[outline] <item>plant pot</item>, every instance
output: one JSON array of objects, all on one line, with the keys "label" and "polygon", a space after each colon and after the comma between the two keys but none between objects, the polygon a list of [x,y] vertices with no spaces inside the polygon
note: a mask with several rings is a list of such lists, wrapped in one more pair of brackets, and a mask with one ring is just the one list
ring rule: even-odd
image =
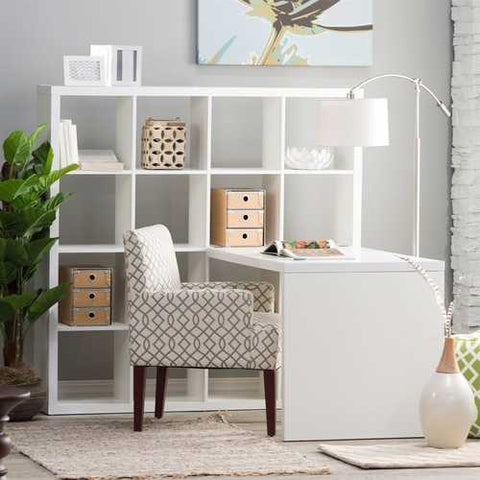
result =
[{"label": "plant pot", "polygon": [[448,337],[445,342],[442,358],[436,371],[425,386],[422,392],[420,403],[420,417],[423,430],[428,446],[436,448],[459,448],[464,445],[471,427],[477,416],[477,412],[473,394],[468,382],[459,370],[454,351],[454,338]]},{"label": "plant pot", "polygon": [[43,410],[46,400],[47,394],[41,380],[34,383],[17,385],[15,386],[24,391],[29,391],[31,394],[30,398],[20,404],[11,411],[9,415],[11,422],[30,421]]}]

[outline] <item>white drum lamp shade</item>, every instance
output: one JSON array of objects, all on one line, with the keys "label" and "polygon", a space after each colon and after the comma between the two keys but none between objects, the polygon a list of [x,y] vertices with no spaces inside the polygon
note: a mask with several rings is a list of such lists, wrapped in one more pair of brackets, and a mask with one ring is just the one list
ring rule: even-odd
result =
[{"label": "white drum lamp shade", "polygon": [[386,98],[367,99],[323,100],[319,104],[318,143],[323,146],[337,146],[360,147],[385,146],[389,145],[388,102]]}]

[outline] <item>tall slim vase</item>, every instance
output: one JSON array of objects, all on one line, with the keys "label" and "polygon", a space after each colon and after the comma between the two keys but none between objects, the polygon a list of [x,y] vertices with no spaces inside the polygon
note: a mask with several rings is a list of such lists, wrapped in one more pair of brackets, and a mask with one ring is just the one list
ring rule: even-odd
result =
[{"label": "tall slim vase", "polygon": [[473,394],[469,384],[459,369],[454,350],[454,339],[446,336],[442,356],[436,371],[425,386],[420,399],[420,417],[423,430],[428,446],[439,448],[448,448],[452,449],[459,448],[464,445],[471,427],[477,416],[477,412]]}]

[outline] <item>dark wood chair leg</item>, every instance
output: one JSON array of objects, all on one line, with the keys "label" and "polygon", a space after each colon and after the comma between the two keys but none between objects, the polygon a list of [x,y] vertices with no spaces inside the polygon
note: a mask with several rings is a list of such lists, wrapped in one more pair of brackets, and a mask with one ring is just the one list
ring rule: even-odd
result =
[{"label": "dark wood chair leg", "polygon": [[165,399],[165,395],[167,380],[167,367],[157,367],[156,372],[156,385],[155,408],[155,418],[162,418],[164,411]]},{"label": "dark wood chair leg", "polygon": [[268,436],[274,436],[276,432],[276,384],[275,377],[276,373],[275,370],[263,370],[264,380],[264,385],[266,408],[267,430]]},{"label": "dark wood chair leg", "polygon": [[145,390],[146,376],[146,367],[140,366],[133,366],[134,382],[134,431],[138,432],[142,431],[143,427],[144,405]]}]

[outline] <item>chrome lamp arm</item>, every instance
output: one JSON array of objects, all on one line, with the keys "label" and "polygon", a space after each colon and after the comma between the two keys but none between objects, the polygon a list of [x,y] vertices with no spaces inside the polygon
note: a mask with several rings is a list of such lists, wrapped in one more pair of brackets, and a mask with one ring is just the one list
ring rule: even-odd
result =
[{"label": "chrome lamp arm", "polygon": [[433,90],[426,86],[421,79],[417,78],[410,77],[406,75],[394,73],[387,73],[374,76],[362,81],[350,89],[348,96],[349,99],[353,99],[355,95],[355,91],[370,83],[375,81],[379,79],[388,78],[397,78],[406,80],[414,84],[419,90],[422,89],[425,91],[433,98],[437,105],[447,117],[451,118],[451,112],[445,104],[438,97]]},{"label": "chrome lamp arm", "polygon": [[385,78],[397,78],[409,81],[414,84],[416,96],[415,121],[415,162],[414,169],[415,171],[414,184],[415,199],[413,207],[412,251],[415,257],[420,257],[420,200],[421,150],[420,127],[420,94],[422,90],[426,92],[433,98],[437,105],[446,117],[451,118],[451,112],[448,108],[429,87],[423,84],[422,80],[418,78],[414,78],[403,74],[391,73],[387,73],[371,77],[363,81],[352,87],[347,95],[348,99],[353,100],[355,97],[355,92],[362,87],[377,80]]}]

